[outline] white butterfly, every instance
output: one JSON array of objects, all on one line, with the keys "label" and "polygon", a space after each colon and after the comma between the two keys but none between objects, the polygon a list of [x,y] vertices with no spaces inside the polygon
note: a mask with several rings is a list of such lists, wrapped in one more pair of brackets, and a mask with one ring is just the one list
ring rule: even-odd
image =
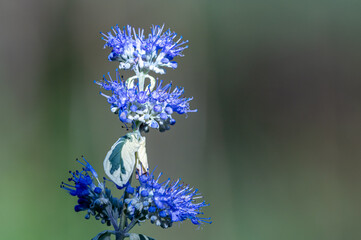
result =
[{"label": "white butterfly", "polygon": [[129,133],[124,136],[120,138],[116,141],[108,152],[105,158],[103,163],[105,172],[108,177],[116,184],[120,187],[123,187],[129,180],[132,174],[136,165],[138,172],[142,174],[148,172],[148,164],[145,144],[146,140],[145,137],[140,136],[139,133]]}]

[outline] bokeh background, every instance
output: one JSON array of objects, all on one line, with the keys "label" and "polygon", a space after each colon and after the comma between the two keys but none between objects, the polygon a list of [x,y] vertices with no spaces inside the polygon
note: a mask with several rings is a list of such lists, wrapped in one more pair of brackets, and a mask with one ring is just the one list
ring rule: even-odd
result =
[{"label": "bokeh background", "polygon": [[185,182],[197,186],[211,205],[204,209],[206,216],[212,217],[213,223],[200,230],[188,222],[165,230],[149,224],[133,229],[160,240],[175,239],[314,240],[361,239],[361,1],[353,0],[272,0],[190,0],[176,1],[154,0],[107,0],[101,1],[73,0],[0,0],[0,111],[0,227],[1,239],[57,240],[72,239],[90,239],[107,227],[92,219],[86,222],[84,215],[73,212],[75,200],[59,188],[60,182],[68,177],[68,170],[79,167],[73,159],[84,154],[102,174],[102,161],[110,146],[125,132],[116,116],[109,112],[107,102],[98,94],[99,88],[92,82],[108,72],[114,73],[118,64],[105,60],[110,50],[104,50],[99,31],[107,31],[115,24],[122,26],[128,24],[147,29],[153,24],[164,24],[191,41],[183,59],[178,59],[179,68],[159,77],[185,87],[187,96],[194,96],[192,106],[200,110],[186,119],[179,115],[175,127],[166,133],[150,132],[147,136],[148,155],[152,167],[156,166],[171,178],[181,177]]}]

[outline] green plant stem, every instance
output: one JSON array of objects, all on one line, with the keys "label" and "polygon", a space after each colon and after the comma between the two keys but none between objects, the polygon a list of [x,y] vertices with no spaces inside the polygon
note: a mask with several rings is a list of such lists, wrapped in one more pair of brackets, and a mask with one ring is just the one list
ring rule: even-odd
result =
[{"label": "green plant stem", "polygon": [[[117,218],[114,217],[113,211],[110,205],[109,204],[106,208],[107,214],[110,219],[110,221],[113,226],[116,232],[117,230],[118,232],[119,228],[117,221]],[[118,215],[117,213],[116,215]]]},{"label": "green plant stem", "polygon": [[124,228],[124,232],[126,233],[132,229],[138,221],[140,219],[136,218],[133,218],[133,219],[130,223],[126,228],[125,230]]},{"label": "green plant stem", "polygon": [[125,237],[125,233],[124,235],[123,231],[117,231],[115,232],[116,240],[123,240]]}]

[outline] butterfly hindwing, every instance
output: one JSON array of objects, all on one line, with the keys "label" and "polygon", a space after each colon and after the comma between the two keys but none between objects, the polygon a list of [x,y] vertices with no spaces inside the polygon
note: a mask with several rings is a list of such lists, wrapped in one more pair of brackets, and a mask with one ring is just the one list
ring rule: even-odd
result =
[{"label": "butterfly hindwing", "polygon": [[139,174],[143,174],[148,172],[149,168],[148,163],[146,151],[146,141],[145,137],[141,137],[140,141],[139,142],[140,146],[137,152],[136,157],[137,161],[136,162],[136,166]]}]

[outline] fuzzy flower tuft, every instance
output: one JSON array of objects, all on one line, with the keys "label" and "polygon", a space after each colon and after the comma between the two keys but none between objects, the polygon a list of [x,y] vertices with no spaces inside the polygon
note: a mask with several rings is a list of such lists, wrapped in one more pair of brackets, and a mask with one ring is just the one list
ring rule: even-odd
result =
[{"label": "fuzzy flower tuft", "polygon": [[137,31],[129,25],[122,29],[117,26],[112,27],[112,31],[106,33],[100,33],[103,35],[102,39],[107,42],[104,46],[112,49],[112,50],[108,57],[108,61],[120,61],[119,69],[127,70],[131,69],[137,72],[144,72],[153,71],[160,74],[164,74],[165,72],[164,67],[177,68],[177,62],[172,61],[175,56],[183,56],[182,51],[189,47],[185,45],[189,41],[182,41],[182,36],[177,40],[177,34],[169,29],[163,32],[165,26],[153,26],[150,33],[146,39],[144,33],[144,29],[139,29]]},{"label": "fuzzy flower tuft", "polygon": [[163,82],[159,81],[154,88],[154,90],[151,89],[150,85],[143,90],[139,88],[139,84],[135,85],[130,85],[120,77],[119,72],[116,70],[116,78],[114,82],[108,72],[109,80],[103,75],[103,81],[94,83],[99,85],[107,91],[111,91],[111,95],[107,95],[101,92],[101,95],[107,98],[108,103],[111,103],[111,112],[118,114],[120,121],[126,124],[134,124],[137,122],[142,124],[143,130],[147,131],[148,127],[158,129],[162,132],[169,130],[171,125],[174,125],[176,121],[172,117],[172,113],[185,114],[189,112],[195,112],[198,110],[190,110],[189,102],[194,98],[182,98],[181,96],[184,92],[183,88],[176,87],[172,92],[171,88],[172,84],[170,83],[163,86]]},{"label": "fuzzy flower tuft", "polygon": [[91,215],[95,217],[96,220],[100,220],[104,224],[110,225],[110,217],[106,208],[109,207],[118,211],[121,211],[122,203],[118,203],[118,199],[112,197],[109,189],[105,188],[105,183],[100,183],[97,177],[97,173],[89,163],[83,158],[84,163],[76,159],[80,164],[84,166],[81,172],[77,170],[75,172],[69,171],[72,176],[67,180],[73,184],[70,184],[62,182],[60,187],[68,192],[72,196],[78,197],[77,204],[74,208],[75,212],[88,211],[84,219],[89,219]]},{"label": "fuzzy flower tuft", "polygon": [[140,186],[135,189],[131,188],[127,188],[128,193],[133,195],[132,197],[125,199],[126,209],[129,218],[139,217],[140,214],[142,214],[153,223],[164,228],[168,228],[175,222],[179,222],[190,219],[193,224],[200,225],[203,223],[211,223],[209,218],[203,218],[198,215],[202,215],[201,208],[210,205],[203,202],[197,202],[197,199],[202,198],[197,189],[194,189],[188,185],[181,184],[179,180],[172,182],[169,178],[166,182],[158,183],[161,173],[156,179],[152,173],[150,174],[144,174],[139,177]]}]

